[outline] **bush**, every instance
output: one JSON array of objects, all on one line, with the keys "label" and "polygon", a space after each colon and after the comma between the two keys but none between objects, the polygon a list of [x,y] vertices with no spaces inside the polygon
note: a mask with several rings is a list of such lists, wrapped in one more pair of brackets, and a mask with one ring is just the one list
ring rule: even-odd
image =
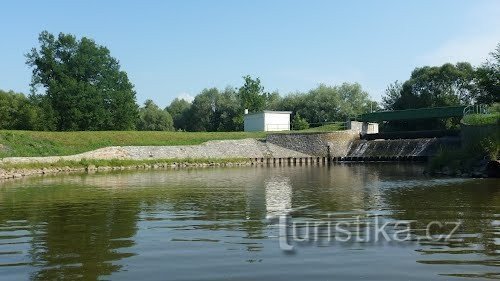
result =
[{"label": "bush", "polygon": [[304,130],[309,128],[309,124],[306,119],[302,118],[297,112],[294,117],[292,121],[292,128],[295,130]]},{"label": "bush", "polygon": [[500,124],[500,113],[491,113],[489,114],[472,114],[464,116],[462,120],[463,123],[469,125],[489,125]]}]

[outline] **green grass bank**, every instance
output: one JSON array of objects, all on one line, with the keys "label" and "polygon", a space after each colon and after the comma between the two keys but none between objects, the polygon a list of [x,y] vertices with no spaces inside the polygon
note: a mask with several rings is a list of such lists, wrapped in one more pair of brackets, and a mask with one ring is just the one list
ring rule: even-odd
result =
[{"label": "green grass bank", "polygon": [[18,156],[59,156],[77,154],[109,146],[161,146],[184,145],[194,145],[213,140],[239,139],[250,138],[265,138],[266,133],[262,132],[162,132],[140,131],[100,131],[70,132],[48,132],[26,131],[0,131],[0,158]]},{"label": "green grass bank", "polygon": [[[9,157],[63,156],[76,154],[110,146],[162,146],[185,145],[196,145],[213,140],[233,140],[249,138],[261,139],[267,136],[268,132],[168,132],[146,131],[100,131],[56,132],[24,131],[20,131],[0,130],[0,158]],[[280,133],[307,133],[336,131],[344,128],[339,124],[330,124],[300,131],[288,131]]]}]

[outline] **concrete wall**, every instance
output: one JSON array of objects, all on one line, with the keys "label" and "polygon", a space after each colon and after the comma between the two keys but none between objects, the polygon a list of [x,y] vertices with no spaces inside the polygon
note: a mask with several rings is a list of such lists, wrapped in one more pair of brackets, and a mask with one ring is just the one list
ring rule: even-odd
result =
[{"label": "concrete wall", "polygon": [[327,157],[327,156],[334,157],[346,156],[349,150],[351,144],[354,140],[359,139],[359,132],[352,130],[345,130],[347,131],[342,131],[323,133],[312,133],[278,134],[269,134],[266,139],[267,142],[289,149],[297,151],[314,156]]},{"label": "concrete wall", "polygon": [[357,131],[363,134],[371,134],[378,133],[379,131],[378,127],[378,123],[373,123],[354,121],[348,121],[347,124],[347,129]]}]

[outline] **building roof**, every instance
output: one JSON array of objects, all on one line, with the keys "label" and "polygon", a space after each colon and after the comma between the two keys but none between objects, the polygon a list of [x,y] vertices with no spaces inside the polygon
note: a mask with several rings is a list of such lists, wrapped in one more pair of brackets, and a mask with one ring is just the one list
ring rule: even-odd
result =
[{"label": "building roof", "polygon": [[292,111],[277,111],[263,110],[265,111],[256,112],[245,114],[245,116],[259,114],[267,113],[282,114],[292,114]]}]

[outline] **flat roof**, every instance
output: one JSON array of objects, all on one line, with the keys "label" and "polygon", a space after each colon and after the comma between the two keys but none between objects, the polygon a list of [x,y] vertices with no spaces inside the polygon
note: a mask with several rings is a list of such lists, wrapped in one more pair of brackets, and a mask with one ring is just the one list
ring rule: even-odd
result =
[{"label": "flat roof", "polygon": [[265,111],[256,112],[245,114],[245,116],[259,114],[267,113],[284,114],[292,114],[292,111],[275,111],[263,110]]}]

